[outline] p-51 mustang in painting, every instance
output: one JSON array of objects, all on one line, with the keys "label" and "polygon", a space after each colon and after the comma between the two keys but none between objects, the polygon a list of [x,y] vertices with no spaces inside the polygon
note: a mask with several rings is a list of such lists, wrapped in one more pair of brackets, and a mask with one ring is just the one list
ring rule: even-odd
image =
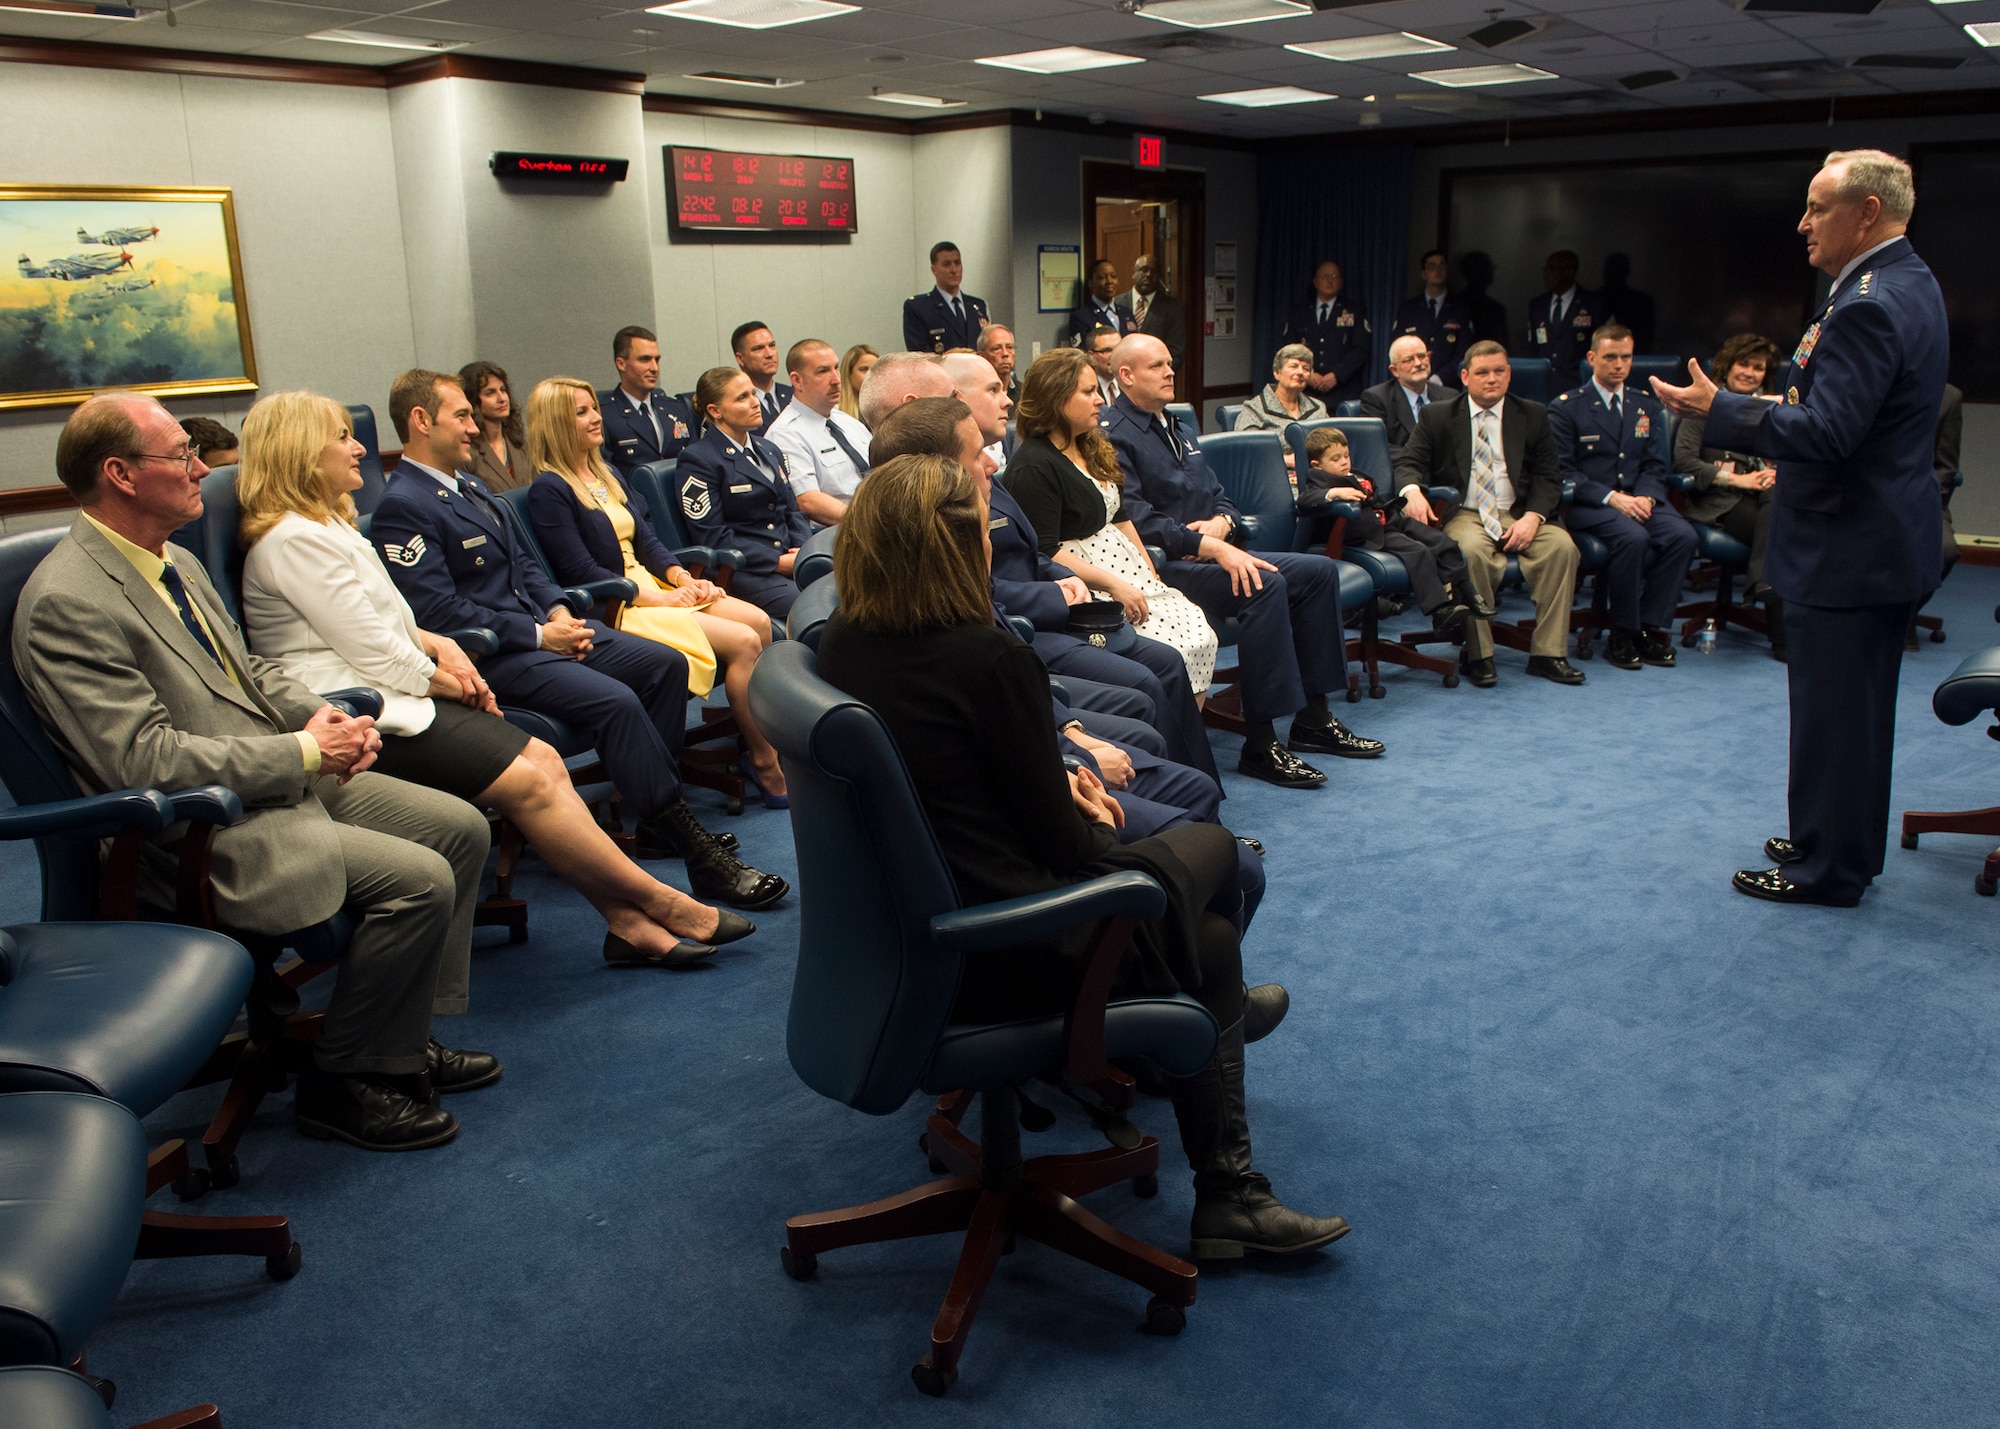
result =
[{"label": "p-51 mustang in painting", "polygon": [[26,254],[19,255],[17,265],[21,277],[67,281],[81,281],[108,274],[133,264],[132,255],[122,252],[99,254],[74,254],[67,258],[50,260],[39,266],[33,264]]}]

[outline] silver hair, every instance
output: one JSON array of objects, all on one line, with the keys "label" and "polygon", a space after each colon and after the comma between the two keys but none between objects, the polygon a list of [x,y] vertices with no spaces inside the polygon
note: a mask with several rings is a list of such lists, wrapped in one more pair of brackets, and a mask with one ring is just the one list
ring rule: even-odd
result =
[{"label": "silver hair", "polygon": [[1272,371],[1274,375],[1280,371],[1289,360],[1301,360],[1311,366],[1315,358],[1311,348],[1304,344],[1292,343],[1280,347],[1272,358]]},{"label": "silver hair", "polygon": [[993,335],[1004,332],[1011,337],[1015,334],[1003,324],[989,323],[986,327],[982,328],[973,345],[975,351],[983,355],[990,344]]},{"label": "silver hair", "polygon": [[1902,159],[1880,150],[1863,149],[1850,151],[1834,151],[1827,154],[1823,167],[1844,166],[1845,171],[1837,181],[1836,193],[1843,201],[1860,202],[1871,195],[1879,199],[1883,218],[1893,223],[1906,224],[1911,218],[1914,207],[1914,181],[1911,166]]},{"label": "silver hair", "polygon": [[1397,349],[1405,344],[1415,344],[1415,350],[1428,351],[1428,346],[1424,339],[1414,334],[1406,333],[1393,339],[1389,348],[1389,359],[1392,364],[1398,360]]},{"label": "silver hair", "polygon": [[893,408],[915,397],[950,396],[955,387],[939,355],[931,353],[904,351],[886,354],[871,368],[858,394],[857,403],[863,424],[873,431]]}]

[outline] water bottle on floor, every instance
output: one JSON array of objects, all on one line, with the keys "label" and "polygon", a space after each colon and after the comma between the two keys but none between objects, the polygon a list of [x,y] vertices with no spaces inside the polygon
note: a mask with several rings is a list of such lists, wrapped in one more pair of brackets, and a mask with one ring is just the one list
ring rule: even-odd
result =
[{"label": "water bottle on floor", "polygon": [[1715,619],[1709,618],[1697,637],[1697,652],[1703,655],[1711,655],[1716,651],[1717,629]]}]

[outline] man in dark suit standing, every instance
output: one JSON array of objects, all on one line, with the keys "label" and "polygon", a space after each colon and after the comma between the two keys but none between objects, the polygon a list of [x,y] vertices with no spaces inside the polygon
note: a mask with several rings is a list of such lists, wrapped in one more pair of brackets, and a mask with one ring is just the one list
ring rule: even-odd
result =
[{"label": "man in dark suit standing", "polygon": [[1100,259],[1091,266],[1087,278],[1083,300],[1070,314],[1065,327],[1069,342],[1077,346],[1086,346],[1088,336],[1099,327],[1108,328],[1120,338],[1137,329],[1129,310],[1121,309],[1117,302],[1118,273],[1115,265],[1109,259]]},{"label": "man in dark suit standing", "polygon": [[1940,506],[1932,459],[1949,353],[1946,313],[1937,283],[1904,236],[1914,205],[1913,173],[1904,161],[1875,150],[1832,152],[1811,182],[1800,227],[1811,264],[1833,277],[1831,295],[1797,346],[1782,403],[1719,391],[1694,362],[1686,388],[1654,381],[1654,389],[1678,415],[1707,417],[1704,441],[1773,458],[1778,464],[1765,578],[1785,601],[1791,719],[1789,836],[1765,844],[1777,867],[1736,872],[1732,885],[1744,894],[1777,902],[1854,906],[1885,864],[1896,692],[1909,611],[1939,584]]},{"label": "man in dark suit standing", "polygon": [[1343,294],[1343,275],[1339,264],[1328,259],[1315,269],[1312,299],[1291,309],[1280,337],[1281,344],[1300,343],[1314,352],[1314,370],[1307,387],[1331,410],[1340,401],[1358,399],[1363,388],[1372,345],[1372,324]]},{"label": "man in dark suit standing", "polygon": [[1415,336],[1423,340],[1429,352],[1431,368],[1443,383],[1455,387],[1462,354],[1475,340],[1472,314],[1464,299],[1449,292],[1449,266],[1443,250],[1433,249],[1425,254],[1420,264],[1425,288],[1399,305],[1391,337]]},{"label": "man in dark suit standing", "polygon": [[1185,347],[1186,327],[1184,306],[1160,286],[1157,266],[1148,254],[1136,260],[1133,272],[1132,288],[1117,298],[1114,304],[1130,323],[1127,331],[1142,332],[1159,338],[1166,344],[1176,368],[1180,367]]},{"label": "man in dark suit standing", "polygon": [[666,396],[658,387],[661,362],[660,348],[654,333],[640,326],[627,326],[614,335],[613,354],[620,381],[615,388],[598,394],[603,423],[603,454],[625,479],[639,466],[677,457],[685,445],[696,437],[696,424],[691,412],[680,400]]},{"label": "man in dark suit standing", "polygon": [[1390,344],[1390,380],[1365,389],[1360,398],[1361,414],[1383,420],[1392,454],[1399,451],[1410,439],[1423,410],[1431,403],[1452,396],[1431,370],[1431,352],[1421,335],[1407,334],[1398,337]]},{"label": "man in dark suit standing", "polygon": [[903,339],[906,350],[936,354],[958,347],[973,347],[989,316],[985,300],[961,292],[963,261],[958,247],[947,240],[934,244],[930,252],[930,267],[936,284],[930,292],[914,295],[904,303],[902,321]]},{"label": "man in dark suit standing", "polygon": [[[1480,604],[1491,610],[1510,555],[1516,555],[1537,616],[1531,639],[1527,673],[1566,685],[1582,685],[1586,677],[1564,658],[1579,555],[1569,535],[1551,521],[1561,496],[1557,456],[1544,406],[1508,394],[1511,370],[1501,344],[1480,342],[1468,349],[1461,375],[1464,392],[1426,406],[1411,439],[1396,457],[1394,481],[1409,517],[1434,524],[1438,521],[1424,494],[1427,485],[1455,486],[1464,498],[1442,527],[1464,552]],[[1483,689],[1497,683],[1489,621],[1475,618],[1462,657],[1470,682]]]},{"label": "man in dark suit standing", "polygon": [[1577,286],[1578,255],[1568,249],[1549,254],[1544,267],[1545,291],[1530,300],[1528,316],[1528,356],[1548,359],[1550,366],[1550,393],[1557,393],[1575,388],[1582,380],[1581,363],[1595,328],[1609,319],[1600,294]]}]

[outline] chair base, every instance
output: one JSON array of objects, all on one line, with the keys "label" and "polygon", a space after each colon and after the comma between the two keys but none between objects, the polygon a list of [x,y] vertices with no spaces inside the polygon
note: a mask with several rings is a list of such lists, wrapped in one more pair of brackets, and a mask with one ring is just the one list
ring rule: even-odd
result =
[{"label": "chair base", "polygon": [[[1907,849],[1918,848],[1920,835],[1926,833],[1958,833],[2000,837],[2000,806],[1983,809],[1953,812],[1906,812],[1902,820],[1901,845]],[[2000,890],[2000,847],[1985,858],[1981,872],[1974,879],[1975,892],[1991,898]]]},{"label": "chair base", "polygon": [[1943,625],[1943,620],[1941,616],[1919,614],[1915,617],[1913,629],[1927,631],[1931,643],[1944,643],[1947,638]]},{"label": "chair base", "polygon": [[1145,1328],[1156,1333],[1177,1333],[1196,1297],[1197,1267],[1119,1231],[1078,1204],[1076,1198],[1127,1180],[1143,1195],[1157,1188],[1159,1142],[1146,1136],[1132,1149],[1115,1148],[1019,1160],[1018,1100],[1010,1087],[1001,1086],[982,1094],[981,1144],[975,1144],[955,1123],[964,1105],[947,1098],[926,1125],[925,1150],[950,1173],[906,1192],[860,1206],[791,1217],[781,1258],[787,1274],[798,1281],[814,1278],[819,1253],[841,1247],[953,1232],[965,1235],[954,1275],[933,1327],[929,1351],[911,1372],[923,1392],[941,1396],[955,1383],[964,1343],[999,1260],[1021,1234],[1151,1291]]},{"label": "chair base", "polygon": [[[1456,659],[1447,659],[1422,653],[1418,646],[1431,643],[1454,643],[1447,636],[1425,631],[1404,633],[1399,640],[1383,643],[1379,637],[1379,616],[1371,601],[1364,609],[1360,637],[1347,641],[1347,659],[1360,662],[1369,698],[1382,699],[1386,692],[1380,680],[1380,663],[1385,660],[1395,665],[1439,675],[1445,688],[1456,687],[1460,681]],[[1350,674],[1347,698],[1351,704],[1361,699],[1360,677]]]},{"label": "chair base", "polygon": [[[1733,624],[1769,638],[1769,628],[1766,614],[1753,605],[1737,603],[1734,594],[1735,578],[1739,571],[1732,567],[1718,567],[1716,573],[1716,598],[1709,600],[1684,603],[1674,613],[1681,620],[1680,641],[1683,648],[1693,648],[1700,631],[1708,620],[1714,619],[1718,634]],[[1691,576],[1691,580],[1706,573],[1698,568]]]},{"label": "chair base", "polygon": [[[202,1140],[209,1184],[220,1189],[234,1186],[241,1179],[236,1149],[267,1092],[283,1090],[291,1074],[305,1068],[325,1015],[312,1012],[283,1018],[268,1032],[253,1025],[251,1032],[231,1034],[192,1084],[227,1079],[230,1085]],[[295,961],[279,973],[279,980],[294,988],[327,967]]]},{"label": "chair base", "polygon": [[[146,1259],[220,1255],[261,1256],[271,1279],[283,1281],[296,1275],[302,1263],[302,1251],[290,1232],[288,1218],[275,1215],[231,1217],[192,1216],[144,1210],[135,1258]],[[172,1184],[178,1193],[194,1179],[205,1175],[190,1168],[186,1144],[177,1139],[155,1149],[148,1158],[147,1194]]]},{"label": "chair base", "polygon": [[1247,725],[1242,713],[1241,676],[1240,665],[1216,669],[1211,678],[1212,691],[1202,707],[1202,718],[1205,726],[1241,736],[1247,732]]},{"label": "chair base", "polygon": [[745,783],[738,765],[741,732],[733,712],[726,709],[703,708],[703,722],[687,731],[678,763],[684,783],[725,794],[727,813],[740,816],[744,808]]}]

